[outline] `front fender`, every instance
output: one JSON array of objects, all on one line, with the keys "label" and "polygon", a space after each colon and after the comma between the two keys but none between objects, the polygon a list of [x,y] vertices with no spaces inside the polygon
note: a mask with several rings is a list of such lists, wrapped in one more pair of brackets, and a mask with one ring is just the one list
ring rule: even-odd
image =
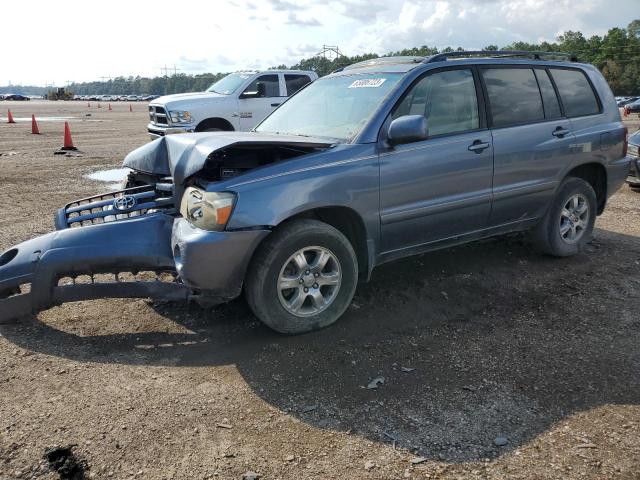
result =
[{"label": "front fender", "polygon": [[340,206],[348,207],[360,215],[371,237],[375,237],[377,232],[379,199],[379,168],[377,155],[368,155],[352,159],[341,160],[288,172],[280,173],[254,180],[229,185],[227,189],[236,192],[238,196],[231,219],[227,227],[230,230],[253,228],[257,226],[276,226],[288,218],[302,212],[318,208]]}]

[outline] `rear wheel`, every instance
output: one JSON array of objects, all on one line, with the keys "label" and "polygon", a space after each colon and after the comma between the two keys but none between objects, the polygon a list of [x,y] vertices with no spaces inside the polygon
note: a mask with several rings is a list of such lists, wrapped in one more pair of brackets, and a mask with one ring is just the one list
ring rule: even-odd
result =
[{"label": "rear wheel", "polygon": [[581,178],[569,177],[563,181],[548,211],[540,222],[533,230],[533,239],[535,246],[543,252],[553,256],[564,257],[577,254],[591,238],[597,211],[597,202],[595,193],[591,185]]},{"label": "rear wheel", "polygon": [[268,326],[281,333],[299,334],[325,327],[335,322],[344,312],[352,300],[357,285],[358,267],[355,253],[348,239],[337,229],[320,221],[304,219],[285,224],[268,237],[256,253],[248,270],[245,285],[245,292],[248,303],[255,315]]}]

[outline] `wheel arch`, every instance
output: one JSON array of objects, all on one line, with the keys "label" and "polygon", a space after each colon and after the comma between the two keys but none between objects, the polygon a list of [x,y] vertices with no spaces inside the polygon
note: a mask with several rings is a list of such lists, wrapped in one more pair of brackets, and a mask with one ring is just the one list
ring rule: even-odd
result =
[{"label": "wheel arch", "polygon": [[600,215],[603,211],[605,207],[607,196],[607,173],[606,169],[602,164],[595,162],[587,163],[575,167],[567,173],[566,177],[576,177],[584,180],[591,185],[596,195],[597,205],[597,214]]},{"label": "wheel arch", "polygon": [[372,257],[373,259],[372,243],[368,241],[368,236],[364,220],[354,209],[344,206],[325,206],[321,207],[311,208],[294,214],[281,221],[274,229],[276,229],[285,224],[300,219],[313,219],[321,221],[332,226],[338,230],[349,240],[356,254],[360,281],[368,281],[373,265]]},{"label": "wheel arch", "polygon": [[233,131],[235,130],[232,124],[227,120],[223,118],[219,117],[213,117],[205,119],[198,123],[195,129],[196,132],[200,132],[205,131],[210,128],[218,128],[224,131]]}]

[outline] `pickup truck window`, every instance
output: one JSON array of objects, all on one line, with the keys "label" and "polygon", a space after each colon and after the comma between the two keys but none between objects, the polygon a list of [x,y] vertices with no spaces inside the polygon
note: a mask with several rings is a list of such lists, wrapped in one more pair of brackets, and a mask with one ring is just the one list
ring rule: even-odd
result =
[{"label": "pickup truck window", "polygon": [[373,113],[381,104],[389,92],[397,83],[402,74],[394,73],[371,73],[333,76],[317,80],[286,102],[256,128],[255,131],[321,137],[345,141],[354,137],[365,125]]},{"label": "pickup truck window", "polygon": [[205,91],[226,95],[229,95],[236,91],[245,81],[251,77],[252,73],[235,73],[226,76],[213,84]]},{"label": "pickup truck window", "polygon": [[249,86],[245,89],[243,93],[252,93],[259,91],[258,83],[264,85],[264,94],[259,96],[258,98],[280,97],[279,79],[277,74],[268,74],[266,75],[261,75],[251,82]]},{"label": "pickup truck window", "polygon": [[311,81],[309,77],[310,76],[298,74],[285,74],[285,80],[287,92],[287,96],[291,96]]}]

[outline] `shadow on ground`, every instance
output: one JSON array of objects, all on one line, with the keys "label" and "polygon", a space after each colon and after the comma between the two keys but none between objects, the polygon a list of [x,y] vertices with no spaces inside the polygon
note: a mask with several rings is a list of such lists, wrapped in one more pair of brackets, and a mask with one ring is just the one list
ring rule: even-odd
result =
[{"label": "shadow on ground", "polygon": [[[16,345],[35,351],[82,361],[148,365],[207,366],[234,364],[258,396],[315,427],[347,431],[373,440],[412,449],[425,457],[455,462],[496,456],[519,446],[549,428],[555,422],[575,412],[610,403],[638,404],[640,397],[640,361],[637,346],[640,341],[640,238],[600,230],[585,253],[570,259],[559,260],[535,255],[519,236],[506,237],[399,261],[376,269],[371,283],[361,286],[346,316],[332,328],[299,337],[279,336],[258,323],[241,300],[210,311],[193,306],[152,305],[161,315],[186,327],[191,333],[175,334],[162,333],[80,336],[57,330],[35,319],[0,327],[1,334]],[[509,444],[499,448],[492,443],[497,436],[506,436]],[[385,381],[374,390],[366,387],[377,376]]]}]

